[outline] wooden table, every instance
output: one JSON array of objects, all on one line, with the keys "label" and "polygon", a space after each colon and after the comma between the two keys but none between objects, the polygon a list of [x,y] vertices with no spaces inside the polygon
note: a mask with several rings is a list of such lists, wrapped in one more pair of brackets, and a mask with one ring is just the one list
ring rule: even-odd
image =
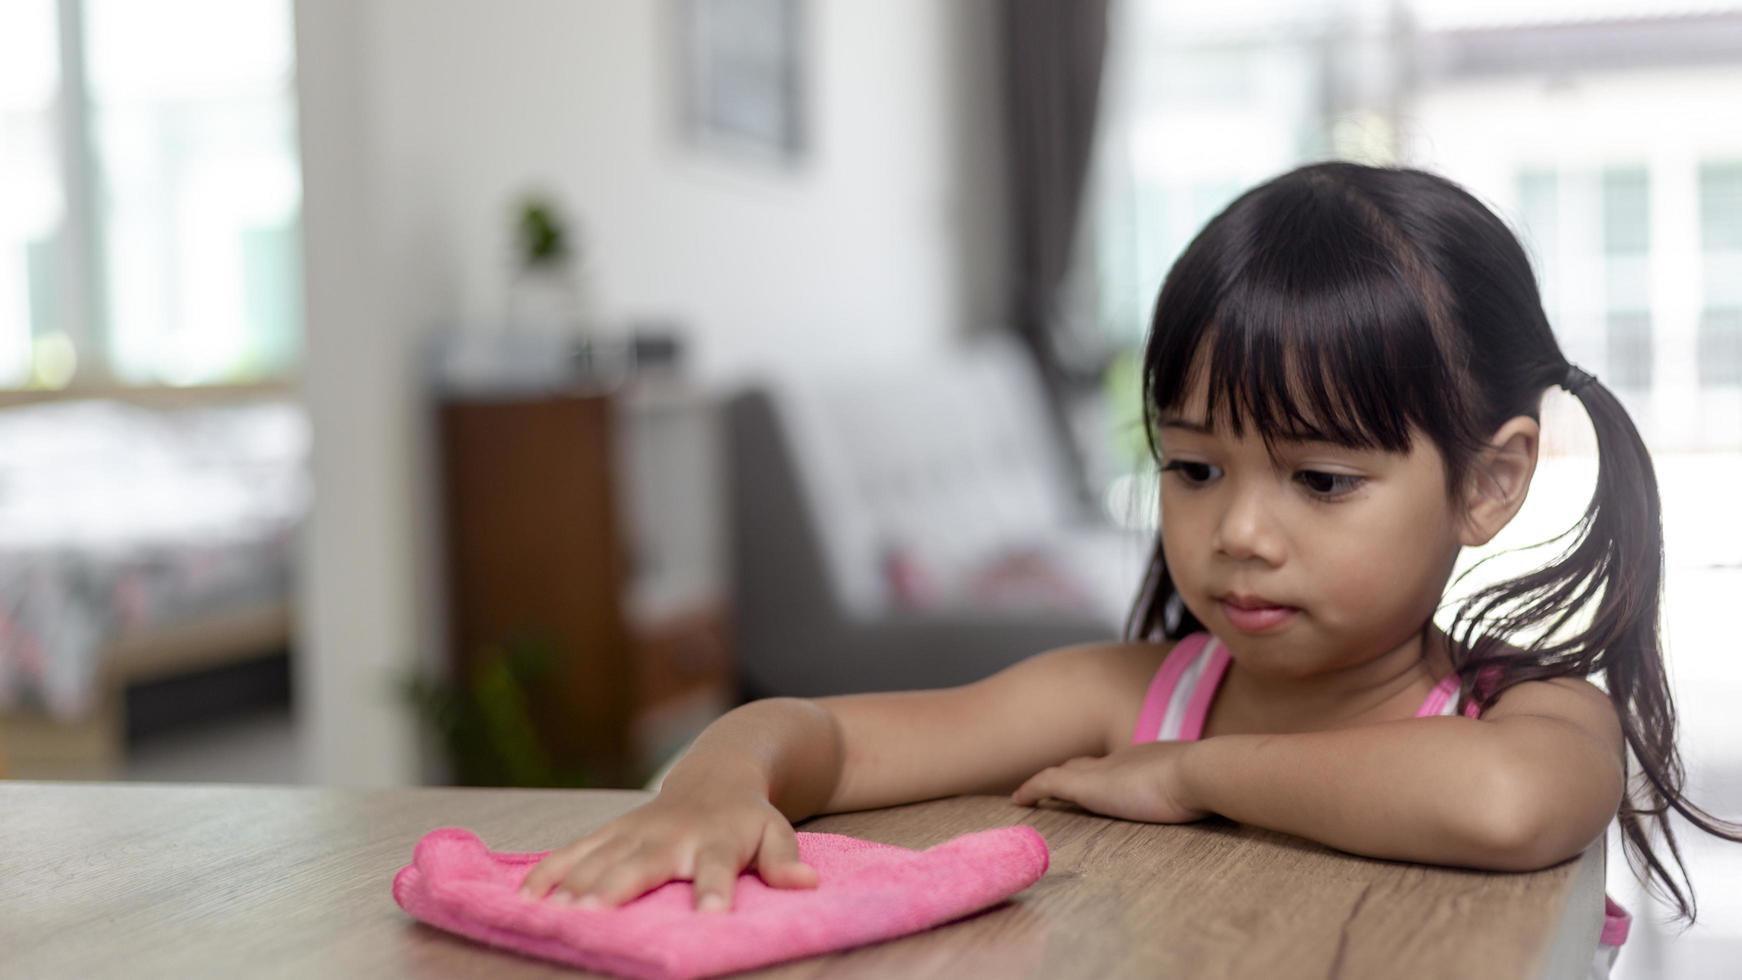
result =
[{"label": "wooden table", "polygon": [[[11,977],[295,976],[300,977],[576,977],[577,971],[497,952],[416,923],[393,903],[388,884],[423,832],[441,825],[469,826],[496,850],[542,850],[566,842],[651,797],[647,792],[430,788],[365,790],[256,786],[0,782],[0,975]],[[925,933],[766,971],[778,977],[1384,977],[1581,977],[1592,957],[1601,920],[1603,857],[1600,843],[1580,859],[1531,874],[1486,873],[1358,858],[1293,838],[1216,819],[1176,827],[1111,820],[1065,807],[1023,808],[998,797],[967,797],[815,819],[801,826],[921,849],[971,830],[1029,822],[1047,838],[1053,855],[1047,876],[1007,904]]]}]

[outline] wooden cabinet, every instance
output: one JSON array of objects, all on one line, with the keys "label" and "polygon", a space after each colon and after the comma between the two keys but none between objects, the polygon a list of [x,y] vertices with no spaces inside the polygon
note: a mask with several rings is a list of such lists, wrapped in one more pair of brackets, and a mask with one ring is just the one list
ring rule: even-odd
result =
[{"label": "wooden cabinet", "polygon": [[[456,677],[468,677],[482,658],[516,640],[536,640],[555,654],[556,666],[545,687],[528,696],[539,740],[554,761],[584,766],[601,786],[639,786],[663,760],[731,704],[735,688],[723,591],[713,579],[708,548],[649,553],[652,528],[676,524],[715,533],[711,495],[723,484],[703,472],[671,472],[699,465],[692,452],[674,452],[650,436],[674,410],[672,400],[619,389],[444,398],[437,404],[436,437],[444,519],[449,662]],[[662,489],[687,478],[700,493],[684,503],[708,514],[672,513]],[[712,415],[705,399],[680,402],[704,422]]]}]

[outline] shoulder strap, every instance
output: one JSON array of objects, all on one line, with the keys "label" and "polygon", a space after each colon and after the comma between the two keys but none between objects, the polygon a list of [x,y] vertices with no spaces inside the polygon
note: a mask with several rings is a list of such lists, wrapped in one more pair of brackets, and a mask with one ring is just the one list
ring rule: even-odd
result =
[{"label": "shoulder strap", "polygon": [[1166,727],[1177,728],[1177,719],[1184,711],[1170,711],[1171,704],[1190,692],[1193,683],[1201,672],[1203,654],[1213,638],[1207,631],[1198,631],[1180,640],[1169,653],[1153,678],[1146,694],[1132,738],[1132,744],[1154,741],[1162,736],[1164,724],[1173,719],[1176,723]]}]

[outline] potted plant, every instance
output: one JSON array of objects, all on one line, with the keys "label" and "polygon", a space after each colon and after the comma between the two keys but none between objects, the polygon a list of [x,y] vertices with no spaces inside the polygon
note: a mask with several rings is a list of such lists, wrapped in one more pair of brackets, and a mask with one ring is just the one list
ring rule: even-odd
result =
[{"label": "potted plant", "polygon": [[570,224],[553,198],[534,191],[523,196],[514,206],[514,267],[509,288],[509,326],[566,332],[585,330],[586,305],[579,273],[579,251]]},{"label": "potted plant", "polygon": [[455,783],[468,786],[581,787],[596,784],[584,767],[557,765],[540,738],[531,708],[531,693],[541,689],[554,668],[556,659],[550,646],[527,639],[520,639],[486,649],[462,684],[433,679],[414,673],[406,676],[399,687],[404,700],[444,746]]}]

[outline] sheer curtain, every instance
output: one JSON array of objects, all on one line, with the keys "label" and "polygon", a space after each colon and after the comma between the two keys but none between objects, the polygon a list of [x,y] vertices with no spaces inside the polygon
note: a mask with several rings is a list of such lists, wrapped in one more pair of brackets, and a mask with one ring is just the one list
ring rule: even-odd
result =
[{"label": "sheer curtain", "polygon": [[1400,97],[1397,10],[1384,3],[1329,0],[1237,0],[1209,5],[1173,0],[1126,0],[1113,4],[1103,110],[1085,220],[1080,230],[1070,290],[1076,307],[1088,312],[1073,322],[1079,334],[1061,345],[1115,350],[1104,380],[1103,428],[1088,440],[1095,481],[1113,518],[1125,523],[1153,526],[1153,474],[1148,471],[1137,396],[1137,354],[1162,278],[1181,250],[1204,223],[1247,187],[1308,160],[1330,156],[1386,163],[1396,158],[1396,104]]},{"label": "sheer curtain", "polygon": [[[1099,435],[1099,486],[1112,517],[1153,527],[1155,474],[1142,454],[1135,358],[1162,276],[1191,236],[1239,191],[1302,162],[1330,157],[1425,167],[1466,185],[1516,229],[1534,261],[1548,314],[1568,356],[1618,392],[1653,450],[1663,495],[1666,548],[1664,633],[1692,799],[1723,817],[1742,817],[1741,665],[1725,611],[1742,591],[1742,522],[1726,499],[1742,481],[1742,125],[1742,3],[1659,4],[1610,0],[1402,0],[1398,2],[1238,0],[1203,6],[1179,0],[1127,0],[1114,6],[1103,121],[1073,282],[1087,309],[1081,341],[1124,350],[1103,379],[1108,422]],[[1611,834],[1610,890],[1634,911],[1637,926],[1616,967],[1616,976],[1721,975],[1742,955],[1742,848],[1688,829],[1677,833],[1700,903],[1700,924],[1679,937],[1655,920],[1665,914],[1640,892]],[[1526,509],[1493,544],[1465,553],[1459,573],[1483,557],[1539,543],[1570,527],[1589,498],[1596,471],[1588,424],[1578,405],[1556,389],[1545,403],[1543,459]],[[1547,561],[1555,550],[1536,548],[1490,562],[1454,594]]]}]

